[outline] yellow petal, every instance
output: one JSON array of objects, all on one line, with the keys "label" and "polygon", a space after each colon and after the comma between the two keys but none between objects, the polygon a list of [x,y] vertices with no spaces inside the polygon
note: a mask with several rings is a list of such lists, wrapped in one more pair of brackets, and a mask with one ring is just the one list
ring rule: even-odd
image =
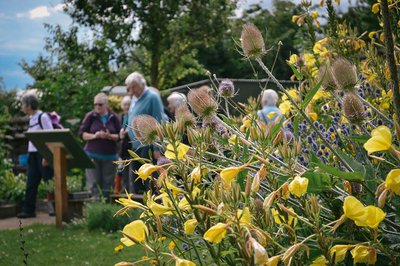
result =
[{"label": "yellow petal", "polygon": [[[139,242],[143,242],[148,234],[148,229],[144,222],[141,220],[137,220],[130,223],[123,228],[122,233],[138,241]],[[127,246],[131,246],[135,244],[136,243],[127,237],[125,235],[121,240],[122,243]]]},{"label": "yellow petal", "polygon": [[357,245],[352,251],[351,249],[351,256],[352,254],[354,264],[359,263],[368,263],[369,253],[369,247],[361,245]]},{"label": "yellow petal", "polygon": [[364,221],[366,225],[374,229],[378,227],[380,223],[381,222],[382,222],[386,215],[387,214],[380,209],[380,208],[373,206],[367,206],[365,209],[367,215],[366,216],[366,220]]},{"label": "yellow petal", "polygon": [[187,260],[176,257],[175,262],[177,263],[174,265],[179,266],[196,266],[196,264],[194,262]]},{"label": "yellow petal", "polygon": [[277,266],[279,262],[280,258],[280,256],[279,255],[269,258],[266,264],[266,266]]},{"label": "yellow petal", "polygon": [[185,234],[190,235],[192,235],[193,234],[196,227],[198,223],[196,219],[189,219],[191,220],[187,220],[184,224],[184,230]]},{"label": "yellow petal", "polygon": [[344,260],[346,255],[347,251],[353,247],[350,245],[335,245],[330,249],[330,253],[331,257],[334,257],[335,255],[335,262],[340,262]]},{"label": "yellow petal", "polygon": [[364,148],[367,150],[368,154],[379,151],[384,151],[390,149],[391,147],[392,138],[391,133],[389,128],[385,126],[380,126],[371,131],[371,138],[364,144]]},{"label": "yellow petal", "polygon": [[296,176],[292,182],[290,183],[288,188],[289,188],[290,193],[298,197],[300,197],[307,192],[308,185],[309,181],[307,178],[303,178],[299,176]]},{"label": "yellow petal", "polygon": [[167,158],[171,160],[180,160],[184,159],[185,156],[188,151],[189,151],[190,147],[182,143],[180,143],[176,145],[176,150],[175,150],[173,145],[172,144],[168,144],[167,147],[167,149],[164,155]]},{"label": "yellow petal", "polygon": [[372,5],[372,12],[375,14],[379,12],[380,8],[380,3],[376,3]]},{"label": "yellow petal", "polygon": [[355,221],[359,221],[363,220],[366,213],[364,205],[353,196],[347,196],[344,201],[343,210],[344,210],[344,214],[346,217]]},{"label": "yellow petal", "polygon": [[285,115],[289,113],[291,108],[291,104],[290,101],[287,100],[287,101],[282,102],[279,106],[279,108],[282,113],[283,114]]},{"label": "yellow petal", "polygon": [[200,167],[195,167],[191,173],[190,176],[193,182],[196,184],[200,183],[201,179],[201,176]]},{"label": "yellow petal", "polygon": [[309,265],[311,266],[324,266],[328,265],[329,261],[325,258],[326,257],[322,255],[318,257],[312,262],[313,263]]},{"label": "yellow petal", "polygon": [[183,192],[182,189],[178,188],[177,186],[173,185],[169,179],[168,177],[165,181],[165,183],[167,187],[167,188],[171,190],[173,195],[175,196]]},{"label": "yellow petal", "polygon": [[243,168],[243,166],[239,167],[230,167],[223,169],[220,173],[220,175],[222,179],[227,186],[230,186],[231,183],[236,177]]},{"label": "yellow petal", "polygon": [[143,179],[141,180],[146,180],[148,177],[152,175],[152,173],[160,169],[161,168],[160,166],[156,166],[148,163],[146,163],[142,165],[137,172],[138,176],[138,178]]},{"label": "yellow petal", "polygon": [[228,229],[226,229],[228,225],[223,223],[218,223],[206,231],[203,237],[206,240],[213,243],[220,243],[225,236],[226,236],[227,230]]},{"label": "yellow petal", "polygon": [[385,181],[385,187],[390,190],[394,192],[396,195],[400,195],[400,169],[392,169],[388,174]]},{"label": "yellow petal", "polygon": [[239,222],[241,225],[245,225],[250,226],[251,224],[251,215],[248,207],[245,207],[244,210],[240,210],[240,208],[237,212],[237,217],[239,217]]}]

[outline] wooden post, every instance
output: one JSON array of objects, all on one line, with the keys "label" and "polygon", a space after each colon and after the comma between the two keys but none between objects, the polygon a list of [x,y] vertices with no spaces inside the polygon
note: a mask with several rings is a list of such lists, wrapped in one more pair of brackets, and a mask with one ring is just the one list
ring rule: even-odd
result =
[{"label": "wooden post", "polygon": [[66,182],[67,168],[67,164],[66,151],[62,145],[51,145],[53,156],[53,160],[55,183],[55,199],[56,227],[62,227],[62,221],[67,219],[68,211],[68,199]]}]

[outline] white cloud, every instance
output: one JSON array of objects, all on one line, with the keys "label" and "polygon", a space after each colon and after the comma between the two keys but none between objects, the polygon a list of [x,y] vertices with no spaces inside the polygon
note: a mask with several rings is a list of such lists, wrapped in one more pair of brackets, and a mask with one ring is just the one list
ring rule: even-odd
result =
[{"label": "white cloud", "polygon": [[41,6],[36,7],[32,9],[27,12],[20,12],[16,14],[17,19],[18,18],[28,18],[32,20],[37,19],[48,17],[56,13],[61,12],[62,12],[65,6],[65,4],[57,4],[57,5],[53,7]]}]

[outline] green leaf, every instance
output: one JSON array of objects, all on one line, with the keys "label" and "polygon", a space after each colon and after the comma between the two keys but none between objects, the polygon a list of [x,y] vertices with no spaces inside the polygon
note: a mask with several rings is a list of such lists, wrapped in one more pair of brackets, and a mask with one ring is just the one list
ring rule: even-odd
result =
[{"label": "green leaf", "polygon": [[129,149],[128,148],[128,152],[131,157],[136,161],[138,161],[143,164],[147,162],[151,162],[151,160],[143,158],[142,158],[133,151]]},{"label": "green leaf", "polygon": [[348,136],[344,138],[349,139],[360,143],[363,144],[366,142],[367,142],[367,140],[371,137],[367,136],[363,135],[364,136]]},{"label": "green leaf", "polygon": [[359,182],[364,181],[365,177],[365,167],[363,172],[357,172],[359,171],[351,172],[347,172],[339,170],[337,168],[323,164],[316,156],[315,154],[311,154],[311,164],[319,167],[320,170],[337,177],[341,179],[346,179],[344,180]]},{"label": "green leaf", "polygon": [[351,156],[350,156],[339,149],[336,149],[337,153],[348,163],[353,170],[354,172],[358,172],[362,173],[363,179],[363,181],[366,176],[367,172],[365,166],[361,163]]},{"label": "green leaf", "polygon": [[325,191],[329,191],[332,186],[332,182],[330,177],[326,174],[313,171],[308,171],[304,173],[303,172],[302,177],[306,177],[309,181],[307,192],[312,193],[319,193]]},{"label": "green leaf", "polygon": [[294,136],[298,136],[298,131],[300,119],[298,115],[296,115],[294,119],[293,125],[294,131]]},{"label": "green leaf", "polygon": [[302,103],[302,109],[306,108],[309,103],[320,88],[323,81],[323,79],[321,79],[321,81],[317,83],[317,85],[308,92],[304,99]]},{"label": "green leaf", "polygon": [[289,65],[290,67],[298,80],[301,81],[303,79],[303,75],[296,69],[294,65],[290,64]]}]

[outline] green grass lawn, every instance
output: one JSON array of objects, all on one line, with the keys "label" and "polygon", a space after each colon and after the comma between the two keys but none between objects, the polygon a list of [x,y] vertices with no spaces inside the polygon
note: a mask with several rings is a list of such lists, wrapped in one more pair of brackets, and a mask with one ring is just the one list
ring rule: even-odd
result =
[{"label": "green grass lawn", "polygon": [[[98,230],[88,231],[86,228],[69,226],[59,229],[52,225],[33,225],[24,227],[23,232],[25,242],[25,249],[28,254],[28,265],[113,265],[121,261],[134,261],[140,259],[144,254],[142,247],[136,246],[122,249],[120,252],[115,252],[114,248],[122,243],[119,240],[121,236],[120,232],[106,233]],[[23,252],[21,251],[20,234],[19,229],[0,231],[0,265],[23,265]]]}]

